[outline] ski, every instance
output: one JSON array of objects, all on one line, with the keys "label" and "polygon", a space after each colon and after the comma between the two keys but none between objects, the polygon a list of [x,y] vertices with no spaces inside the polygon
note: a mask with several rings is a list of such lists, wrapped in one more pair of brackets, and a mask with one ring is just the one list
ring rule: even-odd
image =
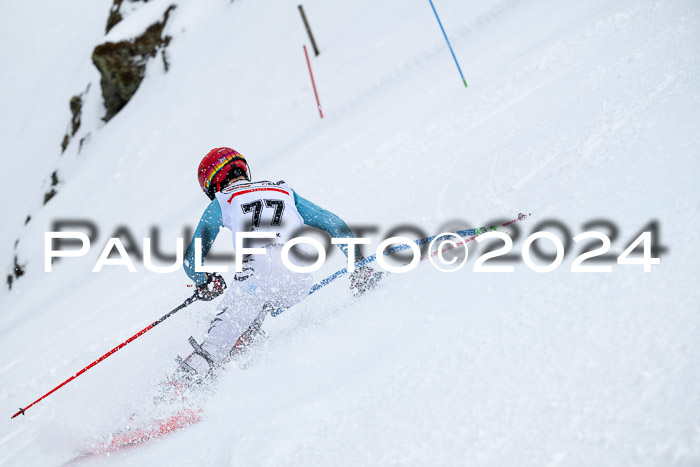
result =
[{"label": "ski", "polygon": [[88,458],[109,455],[116,452],[167,436],[189,426],[196,424],[202,420],[202,413],[200,409],[188,408],[184,408],[165,418],[151,422],[138,428],[122,430],[113,434],[106,440],[99,443],[93,448],[86,450],[76,457],[72,459],[69,463]]},{"label": "ski", "polygon": [[[138,428],[126,428],[110,435],[106,440],[89,449],[87,449],[75,458],[71,462],[88,458],[109,455],[115,452],[134,447],[162,438],[189,426],[196,424],[202,420],[203,413],[201,409],[192,406],[179,409],[172,415],[146,423]],[[260,327],[268,310],[266,309],[254,322],[246,332],[239,338],[230,357],[222,362],[216,369],[223,367],[226,363],[239,358],[248,352],[251,348],[259,343],[259,339],[265,335]],[[176,380],[169,380],[161,384],[162,394],[154,398],[154,406],[160,406],[171,403],[191,404],[188,398],[189,391],[200,389],[196,385],[188,386]],[[134,413],[129,420],[137,417],[139,413]]]}]

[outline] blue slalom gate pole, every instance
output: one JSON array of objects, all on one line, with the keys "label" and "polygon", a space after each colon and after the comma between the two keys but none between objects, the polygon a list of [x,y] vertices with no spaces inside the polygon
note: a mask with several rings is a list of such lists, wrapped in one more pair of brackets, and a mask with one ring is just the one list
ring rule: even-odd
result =
[{"label": "blue slalom gate pole", "polygon": [[463,82],[466,88],[468,86],[456,57],[452,48],[449,40],[435,8],[432,0],[429,0],[431,6],[448,46]]}]

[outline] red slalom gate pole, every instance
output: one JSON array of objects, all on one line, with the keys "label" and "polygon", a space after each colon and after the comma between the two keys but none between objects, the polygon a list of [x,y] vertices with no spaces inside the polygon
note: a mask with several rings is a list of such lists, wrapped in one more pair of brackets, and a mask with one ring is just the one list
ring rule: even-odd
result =
[{"label": "red slalom gate pole", "polygon": [[78,377],[128,344],[168,318],[180,310],[186,307],[198,299],[196,295],[192,295],[180,305],[162,317],[134,335],[82,369],[78,372],[27,406],[18,410],[11,418],[12,419],[20,415],[24,415],[25,411],[65,385],[74,379]]},{"label": "red slalom gate pole", "polygon": [[323,118],[323,114],[322,109],[318,95],[314,79],[310,62],[306,46],[304,43],[303,48],[311,79],[312,85],[314,92],[317,104],[318,109],[320,114],[320,118]]}]

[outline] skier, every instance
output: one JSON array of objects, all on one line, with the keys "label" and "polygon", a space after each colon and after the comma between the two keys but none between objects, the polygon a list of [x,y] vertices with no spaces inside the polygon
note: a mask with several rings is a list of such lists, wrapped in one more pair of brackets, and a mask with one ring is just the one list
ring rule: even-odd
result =
[{"label": "skier", "polygon": [[[334,214],[303,198],[284,182],[252,181],[250,169],[245,158],[233,149],[223,147],[213,149],[202,159],[198,171],[198,180],[203,191],[211,200],[201,218],[192,240],[186,251],[183,265],[188,276],[195,282],[197,299],[207,301],[212,300],[222,294],[227,287],[220,274],[195,272],[195,239],[201,239],[201,259],[207,255],[220,229],[226,227],[234,232],[274,232],[275,238],[262,239],[265,254],[248,255],[242,259],[242,271],[235,274],[228,290],[217,308],[217,313],[201,345],[192,337],[188,340],[195,350],[178,366],[178,372],[190,380],[200,382],[224,361],[240,352],[258,332],[263,319],[269,311],[291,307],[308,296],[312,283],[312,274],[293,272],[283,265],[280,254],[283,245],[304,224],[326,231],[334,238],[353,238],[353,234],[344,221]],[[350,275],[352,294],[359,295],[375,286],[383,274],[363,265]],[[339,245],[344,254],[348,256],[347,245]],[[355,259],[359,261],[361,256],[357,247]]]}]

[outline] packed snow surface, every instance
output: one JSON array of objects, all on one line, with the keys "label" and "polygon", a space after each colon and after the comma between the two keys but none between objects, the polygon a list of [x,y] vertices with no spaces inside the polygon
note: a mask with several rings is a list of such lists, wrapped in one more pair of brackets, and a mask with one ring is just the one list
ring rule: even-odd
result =
[{"label": "packed snow surface", "polygon": [[[81,465],[281,465],[700,466],[700,294],[698,286],[700,66],[700,4],[696,1],[591,0],[579,3],[542,0],[434,1],[470,87],[463,85],[428,1],[307,1],[303,4],[322,54],[310,58],[325,118],[319,119],[302,47],[310,45],[295,2],[235,0],[124,2],[125,19],[104,37],[109,0],[5,0],[0,8],[0,141],[2,145],[0,261],[9,269],[16,256],[27,272],[0,296],[0,449],[0,465],[61,465],[125,425],[133,411],[148,413],[151,389],[175,370],[174,356],[188,353],[187,337],[203,338],[216,303],[191,305],[12,421],[9,416],[183,301],[191,293],[185,273],[155,274],[135,259],[136,274],[116,265],[90,273],[109,236],[125,225],[138,245],[158,227],[160,250],[172,254],[184,228],[195,225],[207,202],[194,179],[198,160],[212,147],[232,146],[248,158],[255,179],[287,180],[301,195],[342,216],[351,226],[375,225],[374,245],[395,227],[409,223],[429,235],[446,229],[476,227],[530,212],[532,217],[512,228],[515,255],[540,221],[556,218],[569,232],[548,228],[572,246],[555,272],[537,273],[515,260],[513,273],[474,273],[471,268],[486,245],[472,242],[466,268],[449,275],[423,262],[412,273],[391,275],[377,290],[355,302],[345,277],[263,325],[269,337],[242,361],[228,365],[201,402],[203,421],[165,438],[104,457],[86,459]],[[149,62],[145,79],[127,107],[105,124],[99,74],[89,59],[95,45],[137,36],[174,2],[177,6],[166,25],[168,72],[160,55]],[[89,219],[100,229],[88,255],[56,262],[51,273],[44,272],[44,234],[59,219]],[[590,229],[611,236],[611,273],[572,273],[571,264],[582,249],[571,238]],[[646,274],[641,266],[615,264],[614,259],[654,220],[662,261]],[[83,92],[82,126],[62,155],[59,145],[70,124],[69,98]],[[336,250],[315,279],[344,267],[343,256]],[[58,195],[42,206],[53,170],[59,174]],[[231,253],[230,235],[221,234],[214,249]]]}]

